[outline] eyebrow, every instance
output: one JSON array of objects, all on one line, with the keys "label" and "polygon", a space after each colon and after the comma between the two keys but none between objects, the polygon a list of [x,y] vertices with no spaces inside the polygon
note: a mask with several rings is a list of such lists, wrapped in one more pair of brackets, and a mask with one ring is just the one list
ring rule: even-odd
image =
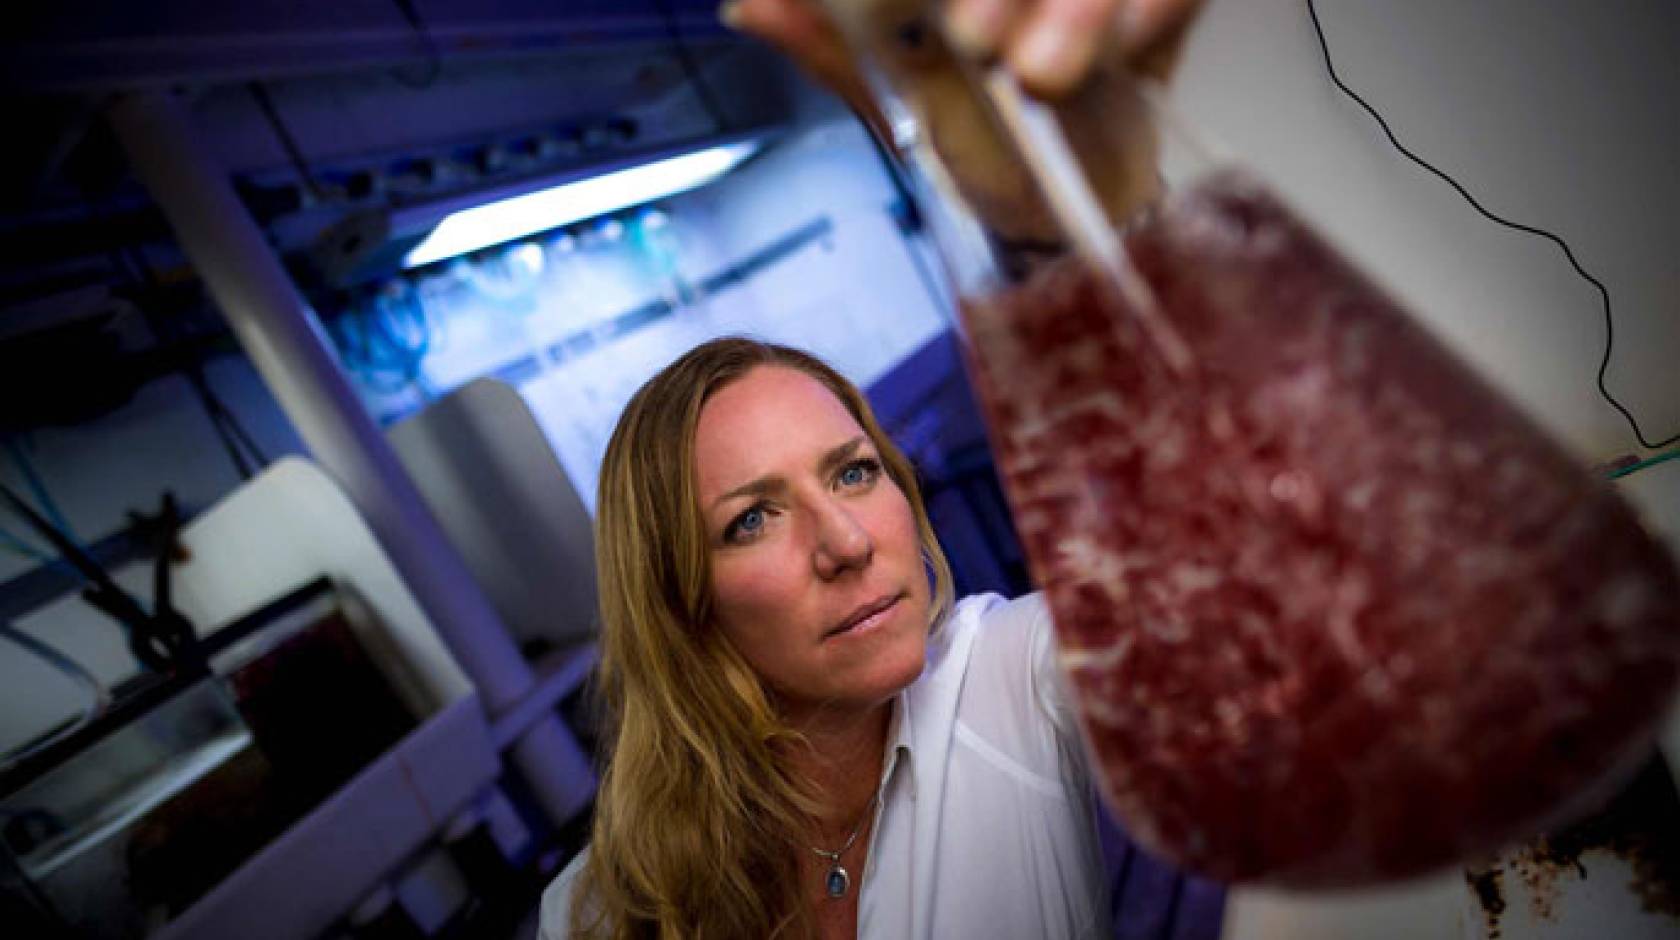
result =
[{"label": "eyebrow", "polygon": [[[729,500],[744,497],[761,497],[782,488],[785,484],[779,476],[768,476],[759,478],[731,490],[719,496],[712,504],[714,508]],[[849,460],[860,450],[867,440],[867,436],[859,435],[825,452],[818,462],[817,467],[819,473],[825,474]]]}]

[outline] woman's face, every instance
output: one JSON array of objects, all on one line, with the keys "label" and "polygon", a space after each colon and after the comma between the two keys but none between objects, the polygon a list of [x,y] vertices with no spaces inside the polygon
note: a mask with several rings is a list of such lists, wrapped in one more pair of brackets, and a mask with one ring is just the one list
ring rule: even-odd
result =
[{"label": "woman's face", "polygon": [[791,721],[827,706],[849,710],[877,706],[913,681],[923,668],[930,599],[913,512],[906,496],[886,473],[874,445],[841,401],[816,379],[791,367],[759,366],[714,393],[701,410],[695,441],[697,482],[710,550],[716,623],[756,672],[778,693]]}]

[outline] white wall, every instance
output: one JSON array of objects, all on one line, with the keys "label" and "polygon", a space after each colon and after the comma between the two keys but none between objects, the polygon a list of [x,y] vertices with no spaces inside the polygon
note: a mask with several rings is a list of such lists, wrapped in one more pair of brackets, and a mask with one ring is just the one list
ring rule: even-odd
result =
[{"label": "white wall", "polygon": [[[1584,266],[1610,288],[1617,338],[1607,383],[1654,439],[1680,433],[1680,144],[1680,7],[1669,0],[1317,0],[1320,17],[1341,78],[1382,113],[1406,146],[1460,180],[1490,211],[1562,234]],[[1600,299],[1551,243],[1497,226],[1476,213],[1450,187],[1400,155],[1365,112],[1330,84],[1304,0],[1213,0],[1187,51],[1172,100],[1183,116],[1264,174],[1335,241],[1406,300],[1426,324],[1589,460],[1637,450],[1631,430],[1593,387],[1604,341]],[[1452,930],[1463,901],[1463,882],[1456,876],[1376,893],[1284,901],[1240,891],[1227,909],[1226,936],[1244,940],[1437,936]],[[1660,468],[1628,479],[1621,488],[1661,523],[1680,506],[1680,475]]]},{"label": "white wall", "polygon": [[741,333],[805,348],[821,356],[854,381],[865,386],[948,326],[917,274],[907,245],[886,210],[894,194],[863,131],[844,116],[797,132],[757,160],[713,186],[670,202],[674,225],[684,237],[683,274],[697,282],[818,219],[829,219],[830,234],[766,267],[748,281],[549,372],[521,390],[588,506],[593,511],[597,468],[618,415],[633,392],[652,374],[700,341],[720,334]]},{"label": "white wall", "polygon": [[[1407,146],[1461,180],[1487,207],[1520,222],[1555,229],[1571,244],[1584,265],[1611,289],[1617,338],[1608,383],[1653,439],[1680,433],[1680,89],[1680,9],[1664,0],[1318,0],[1320,16],[1342,78],[1381,111]],[[1503,229],[1478,216],[1451,188],[1398,155],[1367,115],[1329,83],[1303,0],[1214,0],[1191,42],[1173,98],[1185,117],[1262,172],[1348,251],[1412,304],[1419,316],[1589,459],[1635,450],[1631,431],[1593,387],[1604,339],[1599,298],[1549,242]]]}]

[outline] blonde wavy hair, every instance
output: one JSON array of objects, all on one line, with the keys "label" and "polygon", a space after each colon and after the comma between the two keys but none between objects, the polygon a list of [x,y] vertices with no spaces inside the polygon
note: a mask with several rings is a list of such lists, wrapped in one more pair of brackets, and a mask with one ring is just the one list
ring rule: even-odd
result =
[{"label": "blonde wavy hair", "polygon": [[596,552],[602,620],[601,657],[596,690],[605,713],[609,758],[597,797],[590,852],[570,905],[573,935],[602,938],[712,938],[805,937],[815,932],[798,879],[798,846],[806,842],[818,808],[811,784],[794,771],[788,753],[805,742],[777,714],[772,694],[712,622],[709,554],[695,476],[695,432],[702,407],[713,393],[761,365],[793,368],[821,382],[845,405],[878,450],[887,473],[912,507],[933,589],[929,630],[940,624],[953,599],[950,570],[931,527],[911,465],[879,426],[859,389],[821,360],[792,348],[737,337],[710,341],[688,352],[645,384],[630,401],[613,434],[601,470],[596,525]]}]

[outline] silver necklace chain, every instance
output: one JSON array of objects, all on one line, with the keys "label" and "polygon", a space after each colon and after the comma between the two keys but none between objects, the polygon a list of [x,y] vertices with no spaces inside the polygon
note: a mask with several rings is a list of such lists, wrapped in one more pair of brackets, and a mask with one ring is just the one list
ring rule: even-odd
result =
[{"label": "silver necklace chain", "polygon": [[825,889],[829,898],[836,899],[844,897],[850,885],[850,875],[840,863],[840,858],[853,846],[868,822],[875,807],[880,799],[880,790],[877,789],[861,817],[844,844],[837,850],[830,851],[813,846],[808,846],[816,855],[827,860],[830,864],[829,870],[825,877]]}]

